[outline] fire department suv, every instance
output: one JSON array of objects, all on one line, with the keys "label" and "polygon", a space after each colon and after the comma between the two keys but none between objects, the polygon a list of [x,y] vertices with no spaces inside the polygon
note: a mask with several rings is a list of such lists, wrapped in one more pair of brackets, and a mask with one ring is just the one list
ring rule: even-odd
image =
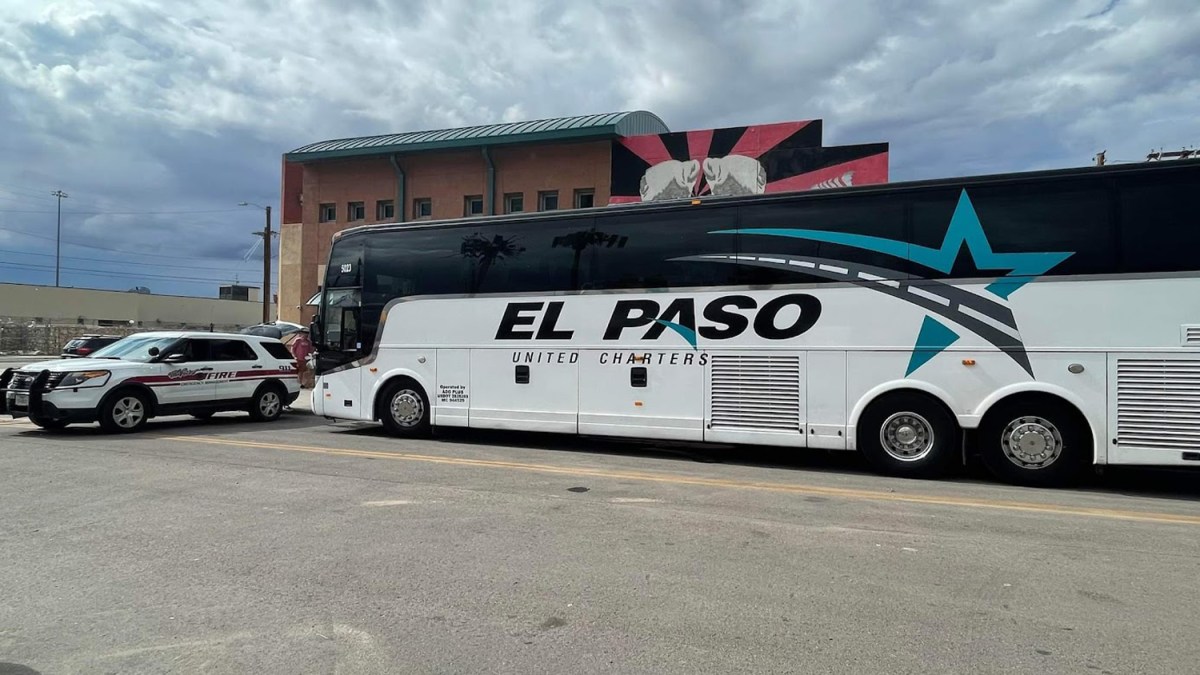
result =
[{"label": "fire department suv", "polygon": [[300,390],[294,358],[280,340],[258,336],[193,332],[151,332],[132,335],[94,353],[90,358],[48,361],[25,366],[19,370],[5,370],[0,377],[0,413],[27,418],[44,429],[59,429],[69,424],[98,422],[109,432],[131,432],[142,428],[152,416],[187,414],[203,419],[223,411],[246,411],[257,421],[274,421],[298,397]]}]

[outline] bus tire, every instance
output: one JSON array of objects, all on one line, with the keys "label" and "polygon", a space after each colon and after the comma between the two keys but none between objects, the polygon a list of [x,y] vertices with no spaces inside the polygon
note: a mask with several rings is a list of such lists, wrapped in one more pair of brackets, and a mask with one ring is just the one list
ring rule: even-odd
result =
[{"label": "bus tire", "polygon": [[940,401],[926,394],[917,392],[895,392],[883,396],[871,403],[860,417],[857,427],[858,446],[868,461],[881,473],[895,476],[928,478],[943,475],[959,458],[960,430],[953,416]]},{"label": "bus tire", "polygon": [[978,447],[983,463],[994,477],[1004,482],[1020,485],[1044,487],[1066,485],[1079,478],[1094,448],[1085,418],[1072,406],[1054,396],[1022,396],[1000,403],[985,415],[978,432]]},{"label": "bus tire", "polygon": [[400,378],[387,385],[378,399],[376,414],[389,434],[400,437],[422,437],[428,435],[430,430],[430,407],[428,399],[422,387],[410,378]]}]

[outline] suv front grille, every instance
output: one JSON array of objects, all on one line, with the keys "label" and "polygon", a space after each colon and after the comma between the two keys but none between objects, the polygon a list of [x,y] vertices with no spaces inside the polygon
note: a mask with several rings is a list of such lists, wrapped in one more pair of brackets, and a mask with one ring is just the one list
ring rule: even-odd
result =
[{"label": "suv front grille", "polygon": [[[35,374],[23,373],[19,372],[14,374],[9,386],[9,390],[15,390],[26,391],[30,389],[36,376]],[[67,373],[51,373],[47,381],[46,389],[51,389],[58,385],[65,377]]]},{"label": "suv front grille", "polygon": [[15,373],[10,383],[10,389],[15,390],[28,390],[32,384],[33,376],[31,375],[20,373]]}]

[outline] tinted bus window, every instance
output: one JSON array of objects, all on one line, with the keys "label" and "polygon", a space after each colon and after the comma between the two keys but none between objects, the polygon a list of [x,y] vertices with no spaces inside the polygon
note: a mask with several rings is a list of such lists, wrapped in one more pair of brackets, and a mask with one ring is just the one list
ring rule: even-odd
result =
[{"label": "tinted bus window", "polygon": [[367,236],[363,300],[366,305],[382,305],[393,299],[412,295],[457,294],[467,293],[467,265],[459,251],[460,237],[456,231],[444,229],[411,229],[376,232]]},{"label": "tinted bus window", "polygon": [[1141,176],[1124,180],[1119,185],[1121,258],[1121,271],[1134,273],[1189,271],[1200,269],[1200,212],[1197,208],[1195,196],[1200,185],[1200,170],[1173,172],[1168,176]]},{"label": "tinted bus window", "polygon": [[363,237],[359,236],[334,242],[326,273],[325,288],[335,288],[356,287],[361,285],[362,255]]},{"label": "tinted bus window", "polygon": [[[816,199],[810,198],[741,207],[738,246],[739,255],[777,255],[796,262],[825,261],[836,268],[858,265],[873,266],[882,277],[901,278],[906,276],[908,246],[905,234],[903,201],[897,195],[853,196]],[[789,264],[786,269],[743,266],[740,270],[740,284],[788,284],[838,280],[825,275],[814,276],[805,272],[803,267]]]},{"label": "tinted bus window", "polygon": [[[1099,181],[1072,180],[968,187],[966,193],[978,219],[978,224],[968,218],[958,236],[949,232],[950,224],[963,193],[963,189],[951,188],[914,194],[910,199],[912,218],[912,244],[932,250],[954,249],[953,262],[940,267],[914,268],[914,272],[935,277],[994,277],[1008,275],[1015,263],[1011,260],[991,260],[984,246],[969,251],[960,237],[979,227],[984,234],[987,246],[995,253],[1061,253],[1070,255],[1055,264],[1050,255],[1045,258],[1049,275],[1097,274],[1115,271],[1116,254],[1115,229],[1111,217],[1111,192]],[[1042,269],[1036,260],[1029,269]]]},{"label": "tinted bus window", "polygon": [[678,259],[707,254],[734,254],[735,248],[736,208],[699,206],[660,210],[648,206],[641,213],[636,209],[622,213],[602,214],[596,218],[594,228],[570,233],[573,255],[582,269],[581,287],[586,290],[645,288],[656,289],[731,285],[736,267],[727,263]]},{"label": "tinted bus window", "polygon": [[575,229],[587,229],[592,221],[589,217],[562,221],[552,220],[525,222],[502,222],[479,227],[455,227],[459,253],[469,269],[467,284],[469,293],[516,293],[565,291],[571,288],[573,254],[571,248],[563,245],[563,237]]}]

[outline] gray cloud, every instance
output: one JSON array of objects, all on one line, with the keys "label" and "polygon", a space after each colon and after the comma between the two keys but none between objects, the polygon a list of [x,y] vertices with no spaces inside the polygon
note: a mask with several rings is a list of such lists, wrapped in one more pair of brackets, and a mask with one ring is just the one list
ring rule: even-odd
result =
[{"label": "gray cloud", "polygon": [[[613,0],[599,3],[339,0],[215,0],[194,6],[162,0],[76,1],[0,5],[0,184],[41,193],[60,187],[73,194],[68,207],[78,211],[162,211],[223,209],[241,201],[277,202],[280,154],[304,143],[327,138],[634,108],[652,109],[677,129],[822,117],[832,143],[891,141],[894,180],[1084,164],[1101,148],[1112,158],[1139,159],[1151,148],[1200,143],[1200,47],[1200,7],[1192,0],[1014,0],[975,6],[939,1]],[[260,216],[249,209],[237,213],[72,218],[69,229],[81,242],[169,255],[181,251],[236,267]],[[0,212],[51,207],[49,200],[0,192]],[[0,227],[28,230],[43,226],[34,216],[0,213]],[[0,232],[0,248],[13,248],[14,240]]]}]

